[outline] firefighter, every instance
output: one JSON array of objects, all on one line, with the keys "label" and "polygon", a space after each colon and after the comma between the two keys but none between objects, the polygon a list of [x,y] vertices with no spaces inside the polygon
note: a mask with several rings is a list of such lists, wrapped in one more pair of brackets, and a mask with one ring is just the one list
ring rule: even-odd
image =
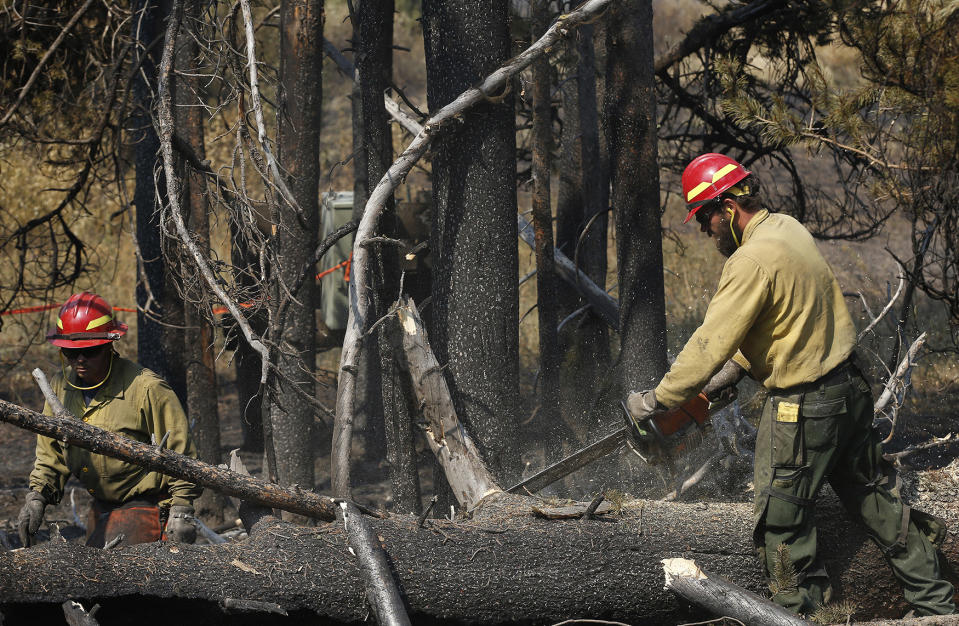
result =
[{"label": "firefighter", "polygon": [[775,593],[772,600],[798,614],[810,615],[831,598],[831,586],[817,554],[813,508],[823,480],[828,480],[847,509],[863,523],[904,587],[905,598],[919,615],[954,613],[953,588],[941,575],[936,551],[946,533],[943,521],[906,506],[900,497],[895,470],[883,459],[880,438],[874,428],[871,389],[856,360],[856,332],[837,281],[810,234],[795,218],[763,209],[757,179],[738,162],[721,154],[709,153],[695,158],[682,173],[682,188],[688,211],[685,223],[694,218],[727,260],[702,324],[694,333],[655,389],[628,394],[627,406],[634,419],[642,419],[659,410],[676,407],[692,397],[725,365],[732,385],[747,373],[770,391],[759,424],[755,455],[754,541],[767,579],[787,550],[798,580]]},{"label": "firefighter", "polygon": [[[53,378],[52,387],[64,407],[78,419],[144,443],[166,439],[165,447],[195,458],[196,452],[180,402],[168,384],[151,371],[118,355],[112,343],[125,334],[128,326],[114,318],[112,307],[100,296],[83,291],[70,297],[59,311],[56,326],[46,335],[49,342],[60,349],[62,371]],[[18,518],[18,528],[23,546],[29,546],[43,519],[44,507],[61,501],[66,481],[72,473],[94,498],[87,525],[87,545],[101,547],[122,534],[121,545],[151,542],[165,538],[184,543],[194,543],[196,536],[193,501],[200,495],[201,489],[189,482],[169,477],[117,459],[102,455],[43,436],[38,436],[35,465],[29,479],[30,490]],[[44,414],[53,415],[48,402],[44,408]],[[65,371],[68,364],[73,373]]]}]

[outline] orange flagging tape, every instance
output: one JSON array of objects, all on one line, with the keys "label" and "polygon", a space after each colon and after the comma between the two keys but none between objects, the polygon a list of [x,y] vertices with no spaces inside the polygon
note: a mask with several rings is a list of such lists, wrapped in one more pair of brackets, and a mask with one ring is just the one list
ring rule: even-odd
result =
[{"label": "orange flagging tape", "polygon": [[[59,308],[63,305],[62,304],[52,304],[27,307],[0,312],[0,316],[5,316],[40,312]],[[315,278],[318,280],[327,275],[341,268],[345,268],[344,277],[344,282],[349,282],[349,277],[352,258],[352,251],[348,258],[335,266],[317,274]],[[113,311],[133,313],[137,312],[136,308],[112,306]],[[228,312],[228,308],[224,306],[213,307],[213,314],[218,315]],[[240,303],[241,308],[251,308],[254,303]]]}]

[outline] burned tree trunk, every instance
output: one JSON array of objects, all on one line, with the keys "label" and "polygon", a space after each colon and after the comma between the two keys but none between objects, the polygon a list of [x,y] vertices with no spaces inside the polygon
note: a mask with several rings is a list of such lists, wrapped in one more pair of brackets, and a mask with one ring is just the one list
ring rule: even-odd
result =
[{"label": "burned tree trunk", "polygon": [[655,384],[667,370],[665,310],[656,125],[653,61],[652,7],[650,0],[610,5],[607,27],[607,49],[608,59],[605,101],[604,124],[610,152],[612,203],[616,229],[621,317],[621,364],[625,389],[646,389]]},{"label": "burned tree trunk", "polygon": [[[459,418],[473,432],[495,476],[514,476],[519,464],[513,446],[517,425],[519,348],[518,269],[515,218],[516,210],[514,104],[509,87],[498,93],[483,93],[485,101],[462,114],[463,124],[445,126],[434,139],[432,164],[433,210],[430,249],[434,259],[430,340],[447,378]],[[507,3],[489,0],[423,1],[423,26],[427,72],[427,93],[430,110],[440,110],[510,58],[510,40]]]}]

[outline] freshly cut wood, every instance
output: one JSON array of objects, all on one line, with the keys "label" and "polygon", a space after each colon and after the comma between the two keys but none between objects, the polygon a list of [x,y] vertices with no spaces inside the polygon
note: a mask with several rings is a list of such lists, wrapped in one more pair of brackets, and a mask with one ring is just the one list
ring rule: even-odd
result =
[{"label": "freshly cut wood", "polygon": [[[0,399],[0,420],[48,437],[101,454],[126,461],[174,477],[184,479],[229,495],[270,507],[297,513],[325,521],[335,520],[334,499],[308,491],[283,487],[202,462],[165,448],[138,442],[127,437],[94,426],[77,419],[60,406],[53,417],[7,402]],[[41,371],[35,369],[34,376],[42,379],[41,388],[52,407],[59,404]]]},{"label": "freshly cut wood", "polygon": [[[751,504],[625,502],[621,514],[590,520],[541,520],[531,514],[532,499],[512,495],[507,507],[481,506],[475,519],[462,521],[431,519],[421,529],[412,515],[366,520],[388,553],[412,623],[553,624],[570,618],[588,618],[647,625],[689,623],[713,618],[664,589],[661,559],[682,556],[754,593],[767,594],[751,541]],[[349,553],[342,526],[335,524],[299,528],[267,517],[246,541],[209,546],[154,543],[102,551],[71,543],[47,543],[14,552],[0,552],[0,611],[14,624],[19,617],[49,605],[63,618],[59,603],[74,597],[101,604],[100,621],[124,602],[144,616],[142,625],[176,623],[178,612],[183,623],[230,623],[219,604],[225,597],[272,603],[303,622],[358,623],[369,615],[363,580],[356,558]],[[832,498],[817,509],[822,555],[838,594],[860,606],[854,620],[901,616],[907,612],[901,591],[878,550]],[[955,565],[959,554],[953,534],[945,544],[945,557]],[[959,512],[958,499],[942,503]]]},{"label": "freshly cut wood", "polygon": [[457,418],[452,399],[443,371],[429,345],[425,327],[413,302],[408,298],[404,298],[396,304],[396,313],[399,323],[393,334],[397,354],[410,374],[416,398],[429,425],[425,433],[428,444],[440,463],[455,496],[461,506],[470,510],[486,496],[501,491],[485,464],[476,445]]},{"label": "freshly cut wood", "polygon": [[669,558],[662,560],[665,577],[665,587],[690,602],[705,609],[717,617],[730,617],[748,626],[807,626],[811,623],[786,610],[770,601],[700,568],[695,561],[683,558]]}]

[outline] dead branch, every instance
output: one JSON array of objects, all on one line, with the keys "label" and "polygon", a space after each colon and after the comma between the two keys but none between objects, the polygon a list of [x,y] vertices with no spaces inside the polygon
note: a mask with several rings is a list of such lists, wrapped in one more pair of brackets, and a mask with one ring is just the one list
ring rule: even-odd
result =
[{"label": "dead branch", "polygon": [[748,626],[811,626],[812,623],[802,619],[770,601],[759,596],[720,577],[705,571],[696,565],[694,561],[683,558],[668,558],[662,560],[665,577],[665,587],[691,603],[704,608],[713,614],[732,618]]},{"label": "dead branch", "polygon": [[[894,434],[899,410],[903,403],[908,386],[905,382],[915,363],[916,356],[926,340],[926,333],[924,332],[913,342],[894,373],[889,378],[886,382],[883,390],[874,405],[875,422],[885,419],[891,424],[892,428],[890,433],[885,442],[889,441]],[[891,416],[882,414],[893,399],[895,402],[890,410]]]},{"label": "dead branch", "polygon": [[87,0],[73,15],[43,56],[39,61],[18,95],[17,99],[0,121],[0,127],[5,126],[9,121],[18,107],[28,95],[33,85],[37,80],[43,68],[59,47],[79,20],[93,3],[93,0]]},{"label": "dead branch", "polygon": [[[857,342],[861,341],[865,335],[871,331],[885,316],[889,311],[903,290],[906,280],[905,275],[900,275],[899,283],[896,291],[878,315],[871,321],[869,325],[860,332],[857,338]],[[858,292],[861,299],[862,297],[862,292]]]},{"label": "dead branch", "polygon": [[603,10],[610,0],[589,0],[577,9],[560,17],[538,41],[489,75],[480,85],[470,88],[431,117],[401,155],[394,162],[370,194],[354,241],[353,258],[354,279],[349,284],[349,315],[340,363],[341,374],[338,387],[332,451],[332,483],[334,494],[346,497],[350,489],[350,474],[349,461],[352,438],[355,379],[362,338],[367,328],[370,302],[369,251],[362,243],[373,236],[386,202],[395,189],[425,152],[438,130],[474,105],[488,100],[486,94],[499,93],[507,86],[510,79],[527,67],[537,58],[545,53],[574,27]]},{"label": "dead branch", "polygon": [[363,518],[356,507],[345,501],[340,501],[340,514],[351,550],[357,558],[362,575],[366,585],[366,595],[379,624],[386,626],[407,626],[411,623],[395,580],[391,571],[386,554],[377,536]]},{"label": "dead branch", "polygon": [[[575,267],[574,263],[558,249],[554,249],[555,272],[568,283],[576,288],[582,297],[587,300],[597,313],[614,330],[619,330],[619,310],[618,301],[610,296],[581,270]],[[532,226],[522,215],[517,214],[517,220],[520,238],[529,245],[535,249],[535,244]]]},{"label": "dead branch", "polygon": [[38,368],[33,373],[47,401],[54,410],[54,416],[49,416],[0,400],[0,420],[62,442],[115,458],[173,477],[178,478],[265,506],[290,511],[325,521],[336,519],[333,500],[308,491],[288,488],[238,474],[222,467],[213,466],[170,450],[139,442],[119,434],[105,430],[81,421],[65,410]]}]

